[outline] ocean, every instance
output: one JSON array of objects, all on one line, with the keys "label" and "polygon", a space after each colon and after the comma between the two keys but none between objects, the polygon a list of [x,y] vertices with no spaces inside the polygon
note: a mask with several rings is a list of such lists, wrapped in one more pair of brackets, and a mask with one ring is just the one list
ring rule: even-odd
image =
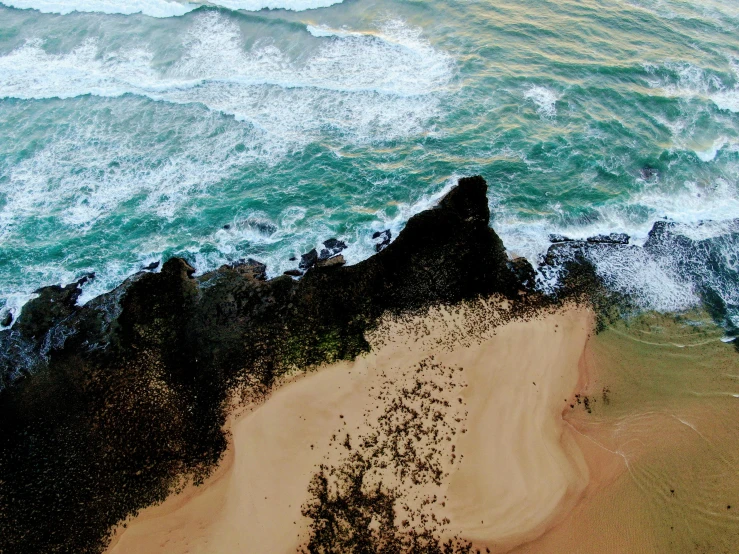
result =
[{"label": "ocean", "polygon": [[[722,308],[718,317],[731,335],[739,323],[739,0],[223,0],[206,5],[165,0],[2,0],[0,7],[0,314],[17,313],[38,287],[71,281],[93,271],[97,278],[85,285],[81,303],[109,290],[146,265],[177,255],[186,258],[201,273],[249,256],[267,264],[269,277],[297,267],[294,259],[332,236],[347,242],[347,263],[359,262],[374,253],[373,232],[389,229],[395,237],[410,216],[434,204],[462,175],[482,174],[490,184],[491,223],[511,253],[539,264],[550,245],[550,233],[575,238],[625,231],[635,246],[597,249],[588,254],[605,282],[646,310],[686,311],[707,298]],[[640,249],[656,221],[668,221],[680,239],[661,249]],[[541,273],[539,287],[551,287],[552,275]]]}]

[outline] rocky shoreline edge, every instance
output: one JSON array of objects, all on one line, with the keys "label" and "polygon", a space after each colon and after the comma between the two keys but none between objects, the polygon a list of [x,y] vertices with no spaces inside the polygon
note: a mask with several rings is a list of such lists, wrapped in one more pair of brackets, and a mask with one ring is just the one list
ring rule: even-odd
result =
[{"label": "rocky shoreline edge", "polygon": [[159,273],[139,272],[114,290],[78,307],[76,301],[85,278],[68,286],[45,287],[23,309],[12,329],[0,332],[0,552],[101,552],[115,524],[145,507],[163,500],[184,475],[201,482],[215,468],[227,445],[223,429],[229,400],[235,395],[257,399],[268,394],[277,379],[291,371],[358,356],[369,349],[365,336],[385,317],[420,313],[431,307],[496,295],[511,299],[515,317],[528,317],[571,300],[589,303],[603,319],[627,301],[607,291],[584,254],[586,249],[624,245],[623,236],[587,241],[555,240],[545,263],[563,270],[554,293],[546,295],[534,290],[535,271],[525,259],[509,260],[502,241],[490,227],[485,182],[482,177],[463,178],[435,207],[415,215],[394,241],[378,235],[378,253],[357,265],[342,265],[337,244],[326,245],[328,256],[310,254],[301,279],[283,276],[266,281],[264,266],[251,260],[194,277],[194,269],[180,257],[167,260]]}]

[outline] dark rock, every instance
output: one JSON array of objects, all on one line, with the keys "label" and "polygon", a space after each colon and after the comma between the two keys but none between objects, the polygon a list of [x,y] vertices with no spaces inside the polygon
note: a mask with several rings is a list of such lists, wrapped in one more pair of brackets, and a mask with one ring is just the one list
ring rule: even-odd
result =
[{"label": "dark rock", "polygon": [[284,272],[284,275],[286,275],[294,277],[299,277],[303,275],[303,272],[297,269],[291,269],[293,270],[288,270]]},{"label": "dark rock", "polygon": [[317,263],[317,267],[325,267],[340,266],[346,263],[343,255],[338,255],[327,259],[321,260]]},{"label": "dark rock", "polygon": [[334,238],[330,238],[322,244],[326,247],[322,249],[319,255],[319,260],[325,260],[339,253],[348,247],[344,242]]},{"label": "dark rock", "polygon": [[536,284],[536,273],[530,262],[525,257],[519,257],[510,261],[508,265],[511,270],[524,287],[526,289],[533,289]]},{"label": "dark rock", "polygon": [[56,285],[41,288],[35,291],[39,296],[25,304],[16,322],[15,331],[32,340],[40,342],[51,329],[79,309],[76,303],[82,291],[81,288],[85,283],[94,278],[92,273],[84,276],[77,281],[64,287]]},{"label": "dark rock", "polygon": [[231,227],[231,225],[229,224],[225,224],[224,226],[223,224],[223,229],[225,230],[229,230]]},{"label": "dark rock", "polygon": [[289,261],[295,261],[298,259],[294,256],[290,256],[289,259]]},{"label": "dark rock", "polygon": [[565,242],[558,242],[551,245],[548,249],[544,259],[543,264],[552,267],[558,266],[571,259],[576,256],[581,255],[581,249],[587,245],[586,241],[574,240],[569,240]]},{"label": "dark rock", "polygon": [[622,233],[611,233],[607,235],[598,235],[590,237],[586,239],[587,242],[593,244],[619,244],[624,245],[629,244],[630,238],[628,234]]},{"label": "dark rock", "polygon": [[376,241],[375,246],[375,251],[379,252],[389,245],[391,241],[392,235],[390,229],[386,229],[386,230],[374,232],[371,238]]},{"label": "dark rock", "polygon": [[8,327],[12,324],[13,320],[13,316],[12,312],[8,311],[5,315],[0,322],[0,326],[7,327]]},{"label": "dark rock", "polygon": [[675,227],[675,223],[673,222],[661,220],[654,223],[652,229],[649,231],[647,240],[644,246],[647,250],[648,249],[664,241],[667,237],[671,235],[672,231]]},{"label": "dark rock", "polygon": [[299,265],[300,269],[306,270],[312,267],[316,264],[319,259],[318,253],[316,249],[313,249],[307,253],[302,255]]},{"label": "dark rock", "polygon": [[549,234],[549,240],[551,243],[572,242],[576,239],[572,239],[560,234]]},{"label": "dark rock", "polygon": [[159,267],[160,263],[160,261],[156,261],[142,267],[141,269],[145,271],[151,271],[155,270]]}]

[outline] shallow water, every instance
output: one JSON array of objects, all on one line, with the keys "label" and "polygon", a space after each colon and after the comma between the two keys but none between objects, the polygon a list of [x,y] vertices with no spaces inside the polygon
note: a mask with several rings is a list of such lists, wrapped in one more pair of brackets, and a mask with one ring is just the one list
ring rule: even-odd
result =
[{"label": "shallow water", "polygon": [[733,346],[720,341],[724,331],[713,324],[706,314],[692,312],[681,318],[649,313],[627,322],[621,322],[592,339],[587,359],[590,378],[585,394],[589,397],[590,414],[583,403],[565,409],[565,417],[582,436],[581,444],[590,451],[594,484],[566,519],[539,539],[515,552],[601,552],[626,553],[697,552],[734,553],[739,535],[739,482],[736,478],[739,436],[735,423],[739,414],[739,360]]},{"label": "shallow water", "polygon": [[[188,258],[201,272],[248,255],[266,262],[271,276],[295,266],[288,260],[334,235],[347,241],[350,264],[373,253],[372,231],[390,228],[396,234],[412,214],[428,206],[461,175],[481,173],[489,180],[492,222],[510,251],[536,261],[547,249],[549,232],[584,238],[602,232],[625,231],[641,244],[654,221],[664,218],[683,223],[682,233],[709,239],[702,250],[653,255],[632,249],[596,256],[595,265],[615,288],[632,294],[646,309],[679,310],[690,307],[708,292],[714,293],[736,325],[739,302],[739,238],[733,219],[739,218],[739,4],[714,0],[499,1],[267,0],[221,0],[217,9],[165,0],[118,1],[114,0],[6,0],[21,10],[0,5],[0,303],[16,312],[37,286],[70,281],[84,272],[96,271],[98,278],[85,288],[83,301],[113,286],[148,262],[178,254]],[[268,6],[290,10],[234,11]]]}]

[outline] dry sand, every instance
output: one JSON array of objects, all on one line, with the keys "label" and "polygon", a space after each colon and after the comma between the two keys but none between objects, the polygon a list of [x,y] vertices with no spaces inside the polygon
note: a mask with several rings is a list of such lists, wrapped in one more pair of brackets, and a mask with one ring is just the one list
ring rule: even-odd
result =
[{"label": "dry sand", "polygon": [[574,428],[562,419],[583,383],[583,354],[592,326],[592,313],[585,308],[571,307],[528,321],[513,321],[472,337],[463,330],[470,313],[439,311],[414,325],[390,322],[376,339],[372,353],[351,363],[337,363],[293,380],[275,392],[260,407],[229,422],[232,438],[229,450],[218,472],[201,487],[190,487],[156,507],[149,508],[120,528],[108,552],[119,554],[152,553],[294,553],[310,538],[310,520],[301,514],[301,507],[310,501],[309,483],[321,464],[328,468],[340,467],[355,453],[373,460],[372,478],[402,494],[396,509],[398,522],[407,518],[410,528],[431,528],[441,538],[460,537],[498,553],[538,537],[569,514],[588,486],[589,470]]}]

